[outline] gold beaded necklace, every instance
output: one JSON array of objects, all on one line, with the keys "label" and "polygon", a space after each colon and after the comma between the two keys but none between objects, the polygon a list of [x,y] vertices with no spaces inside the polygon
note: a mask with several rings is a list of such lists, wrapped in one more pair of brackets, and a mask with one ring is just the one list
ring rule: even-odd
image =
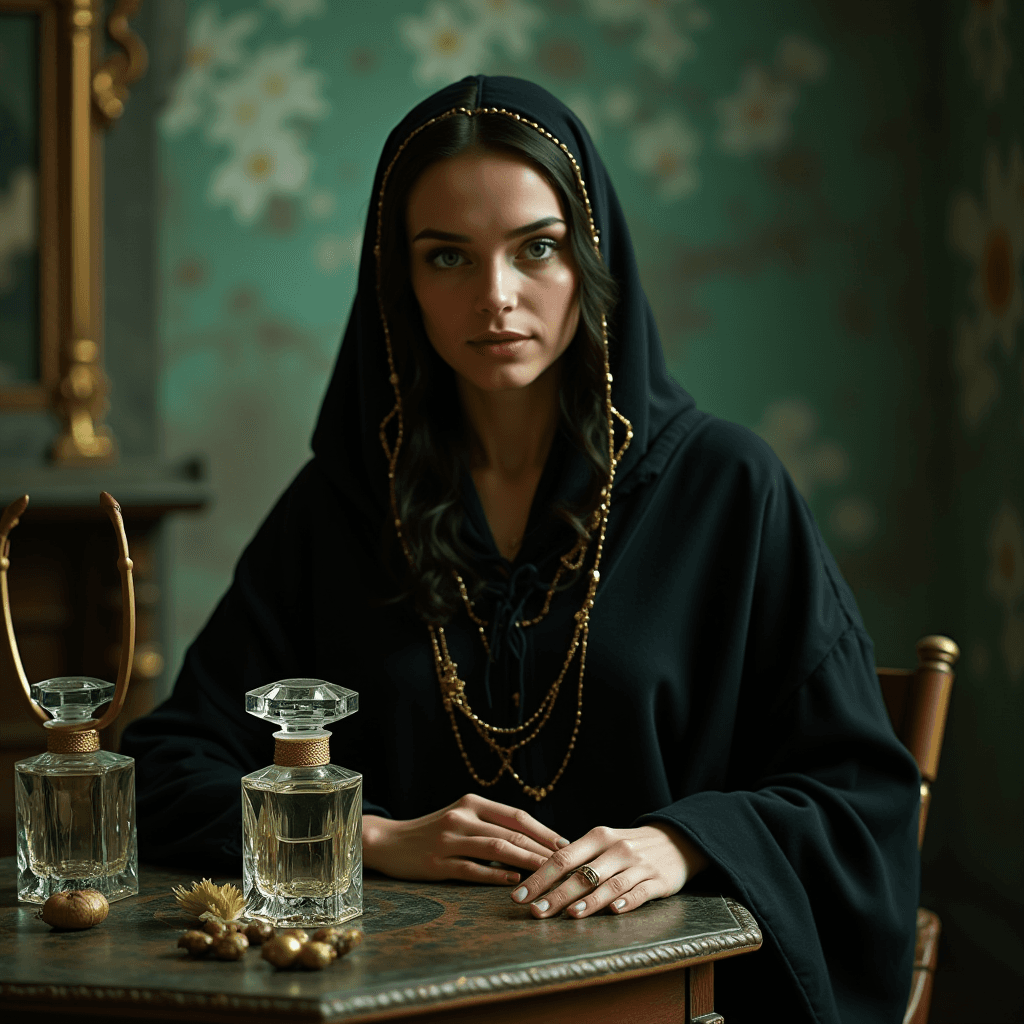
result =
[{"label": "gold beaded necklace", "polygon": [[[427,624],[442,698],[460,753],[472,779],[483,787],[493,786],[507,772],[529,796],[539,801],[549,794],[564,773],[576,744],[582,715],[584,681],[590,617],[598,584],[615,472],[633,436],[631,423],[612,405],[606,317],[601,318],[601,337],[605,376],[605,409],[608,439],[609,477],[601,492],[601,501],[588,523],[588,536],[578,540],[561,559],[538,616],[515,623],[519,629],[538,624],[548,613],[556,587],[566,572],[578,572],[584,565],[593,535],[597,539],[592,567],[587,574],[587,594],[574,617],[573,634],[561,670],[535,711],[518,726],[500,727],[488,723],[473,711],[456,663],[451,657],[443,625]],[[591,244],[600,260],[599,239],[587,190],[577,161],[566,145],[537,123],[502,107],[475,108],[457,107],[436,116],[413,130],[402,142],[385,171],[378,196],[375,252],[377,301],[385,339],[390,381],[396,401],[379,426],[379,439],[388,462],[389,495],[396,533],[409,566],[416,567],[402,529],[395,486],[395,470],[404,435],[402,399],[382,294],[381,245],[385,190],[393,167],[410,141],[421,131],[452,116],[503,115],[528,126],[560,148],[572,166],[580,196],[587,210]],[[576,710],[571,736],[562,763],[546,785],[531,786],[512,767],[512,754],[536,739],[550,718],[563,682],[578,651],[579,657]],[[466,717],[501,763],[492,779],[481,778],[470,760],[458,726],[456,710]],[[491,650],[484,630],[488,622],[477,615],[462,577],[453,573],[468,615],[477,628],[488,658]],[[616,420],[626,431],[621,446],[616,451],[614,433]],[[387,430],[392,420],[397,421],[394,444],[388,442]],[[500,743],[498,737],[515,737],[512,742]]]}]

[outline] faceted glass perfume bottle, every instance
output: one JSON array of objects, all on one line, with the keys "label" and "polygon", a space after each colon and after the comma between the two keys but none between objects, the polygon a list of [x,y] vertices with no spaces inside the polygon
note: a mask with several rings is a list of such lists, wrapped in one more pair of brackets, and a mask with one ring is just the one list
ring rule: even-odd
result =
[{"label": "faceted glass perfume bottle", "polygon": [[98,890],[111,902],[138,893],[138,867],[135,810],[135,764],[132,758],[100,749],[97,730],[71,731],[67,728],[90,720],[95,709],[113,699],[115,687],[110,683],[87,677],[61,677],[31,686],[32,699],[55,716],[47,725],[48,751],[15,764],[18,890],[19,899],[42,904],[55,891],[90,888]]},{"label": "faceted glass perfume bottle", "polygon": [[358,694],[344,687],[314,679],[287,679],[247,692],[246,711],[281,727],[275,734],[275,764],[242,778],[243,830],[243,882],[247,915],[269,919],[279,926],[322,926],[343,922],[362,914],[362,775],[329,763],[329,732],[322,727],[358,711]]},{"label": "faceted glass perfume bottle", "polygon": [[[122,602],[122,645],[116,685],[86,676],[57,677],[30,686],[22,665],[12,623],[7,576],[11,564],[9,535],[30,503],[27,494],[11,503],[0,516],[0,604],[3,613],[5,650],[31,709],[47,733],[47,753],[15,763],[18,899],[43,904],[54,892],[89,888],[98,890],[111,902],[138,893],[138,876],[135,801],[135,767],[133,758],[100,750],[99,732],[114,721],[124,705],[134,655],[135,613],[132,567],[120,506],[108,492],[102,492],[99,499],[116,531]],[[100,719],[91,717],[101,705],[109,705]]]}]

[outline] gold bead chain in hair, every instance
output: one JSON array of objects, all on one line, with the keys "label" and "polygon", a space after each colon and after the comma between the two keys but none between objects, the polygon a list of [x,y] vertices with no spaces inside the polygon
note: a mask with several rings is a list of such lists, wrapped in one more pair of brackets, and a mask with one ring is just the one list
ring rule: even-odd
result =
[{"label": "gold bead chain in hair", "polygon": [[[521,629],[537,624],[547,615],[557,585],[565,572],[581,570],[587,556],[590,540],[596,531],[597,539],[593,565],[588,574],[587,594],[574,617],[573,635],[559,674],[533,714],[516,727],[497,727],[483,720],[473,710],[466,693],[466,682],[459,677],[457,664],[451,657],[443,625],[427,624],[444,707],[449,716],[458,748],[471,777],[482,787],[494,786],[506,772],[537,802],[547,796],[565,772],[577,741],[582,715],[584,679],[591,613],[598,584],[615,472],[633,436],[631,423],[611,404],[612,377],[610,370],[606,317],[601,318],[601,339],[605,376],[605,409],[608,440],[609,477],[601,492],[601,501],[588,523],[588,537],[578,539],[572,549],[560,558],[560,565],[548,590],[539,615],[515,624]],[[521,122],[557,145],[570,162],[588,218],[591,244],[600,261],[599,239],[587,190],[577,161],[566,145],[537,123],[504,108],[477,108],[457,107],[436,116],[413,130],[397,149],[383,175],[377,203],[375,254],[377,302],[385,339],[390,381],[396,401],[379,426],[379,439],[388,462],[389,497],[396,533],[409,566],[417,568],[402,530],[395,485],[395,470],[404,435],[403,404],[383,298],[381,248],[385,189],[394,165],[410,141],[420,132],[441,120],[460,115],[500,114]],[[552,714],[559,693],[577,651],[579,655],[577,699],[573,728],[562,764],[545,786],[531,786],[512,768],[512,754],[536,739]],[[501,764],[495,777],[486,780],[477,773],[465,748],[456,717],[456,709],[467,718],[486,745],[496,754]],[[475,623],[488,658],[491,652],[485,633],[486,621],[478,617],[461,576],[454,574],[468,617]],[[615,448],[614,428],[616,419],[626,430],[620,449]],[[393,419],[397,421],[394,444],[388,442],[387,429]],[[501,744],[497,736],[518,736],[514,743]]]}]

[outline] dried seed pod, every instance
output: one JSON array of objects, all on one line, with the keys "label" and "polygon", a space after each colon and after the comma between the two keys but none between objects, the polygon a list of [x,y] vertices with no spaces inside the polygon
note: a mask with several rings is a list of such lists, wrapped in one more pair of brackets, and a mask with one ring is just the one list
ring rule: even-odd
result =
[{"label": "dried seed pod", "polygon": [[332,949],[332,958],[336,958],[339,954],[337,946],[337,941],[340,936],[340,930],[335,927],[325,927],[316,931],[312,937],[312,941],[325,943]]},{"label": "dried seed pod", "polygon": [[328,943],[317,941],[310,941],[303,944],[297,958],[298,962],[305,968],[309,970],[321,970],[328,966],[335,957],[335,952]]},{"label": "dried seed pod", "polygon": [[234,931],[214,941],[212,951],[214,956],[220,960],[237,961],[243,958],[250,943],[243,932]]},{"label": "dried seed pod", "polygon": [[362,943],[364,936],[362,929],[353,926],[342,930],[335,944],[338,951],[339,955],[344,955]]},{"label": "dried seed pod", "polygon": [[295,927],[297,928],[288,928],[277,932],[278,935],[291,936],[297,938],[302,943],[309,941],[309,935],[304,929]]},{"label": "dried seed pod", "polygon": [[263,944],[260,956],[275,967],[281,969],[292,967],[301,950],[303,943],[293,935],[278,935]]},{"label": "dried seed pod", "polygon": [[39,915],[44,922],[57,929],[68,930],[86,929],[102,922],[108,916],[109,906],[107,899],[99,892],[93,889],[56,892],[46,900]]},{"label": "dried seed pod", "polygon": [[275,936],[275,930],[273,925],[268,921],[260,919],[254,919],[249,923],[245,929],[245,933],[251,945],[261,945]]},{"label": "dried seed pod", "polygon": [[344,928],[333,926],[318,930],[313,936],[313,940],[325,942],[332,946],[337,956],[343,956],[362,942],[363,936],[362,930],[356,927]]},{"label": "dried seed pod", "polygon": [[188,930],[178,940],[177,947],[186,949],[192,957],[200,957],[209,952],[214,942],[213,936],[204,931]]}]

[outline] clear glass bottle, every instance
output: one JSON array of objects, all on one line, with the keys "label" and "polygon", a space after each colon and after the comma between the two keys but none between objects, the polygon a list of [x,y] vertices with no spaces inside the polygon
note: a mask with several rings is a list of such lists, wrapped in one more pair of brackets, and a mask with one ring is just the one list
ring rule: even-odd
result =
[{"label": "clear glass bottle", "polygon": [[138,893],[138,867],[135,804],[135,762],[129,757],[100,749],[97,729],[74,730],[69,728],[90,720],[95,709],[113,699],[115,684],[88,677],[60,677],[31,685],[31,698],[54,716],[46,725],[48,751],[15,764],[16,791],[18,898],[40,904],[56,891],[90,888],[98,890],[112,902]]},{"label": "clear glass bottle", "polygon": [[314,679],[286,679],[246,693],[246,712],[281,726],[275,737],[275,764],[242,778],[243,830],[243,882],[247,915],[269,919],[279,926],[323,926],[343,922],[362,914],[362,775],[329,763],[329,732],[322,727],[358,710],[358,694],[341,686]]}]

